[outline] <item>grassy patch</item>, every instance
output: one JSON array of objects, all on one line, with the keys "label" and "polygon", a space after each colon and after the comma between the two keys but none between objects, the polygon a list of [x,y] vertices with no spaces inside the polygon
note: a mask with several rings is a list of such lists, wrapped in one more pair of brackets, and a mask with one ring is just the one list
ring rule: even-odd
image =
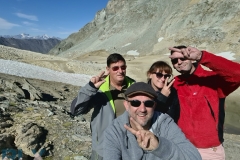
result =
[{"label": "grassy patch", "polygon": [[66,122],[62,124],[65,128],[71,127],[72,125],[72,123],[70,122]]},{"label": "grassy patch", "polygon": [[10,100],[9,105],[10,106],[15,106],[18,105],[14,102],[11,102]]},{"label": "grassy patch", "polygon": [[53,160],[55,159],[51,156],[49,157],[44,157],[43,160]]},{"label": "grassy patch", "polygon": [[29,111],[33,111],[35,109],[32,107],[27,107],[26,110]]}]

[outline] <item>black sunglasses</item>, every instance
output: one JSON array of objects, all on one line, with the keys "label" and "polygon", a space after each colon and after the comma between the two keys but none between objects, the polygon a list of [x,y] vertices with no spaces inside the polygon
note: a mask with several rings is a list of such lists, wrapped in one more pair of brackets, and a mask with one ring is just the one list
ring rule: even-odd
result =
[{"label": "black sunglasses", "polygon": [[157,78],[161,78],[164,77],[164,79],[169,78],[172,76],[169,74],[163,74],[159,72],[153,72],[153,74],[156,74]]},{"label": "black sunglasses", "polygon": [[119,70],[120,67],[122,71],[123,70],[126,70],[127,66],[125,65],[122,66],[118,67],[120,66],[116,66],[112,67],[112,70],[115,71]]},{"label": "black sunglasses", "polygon": [[180,59],[181,61],[185,61],[187,59],[184,58],[173,58],[175,59],[171,59],[172,64],[174,64],[178,63],[178,60]]},{"label": "black sunglasses", "polygon": [[142,101],[143,103],[145,106],[146,107],[153,107],[155,103],[155,101],[151,100],[141,101],[137,100],[128,100],[126,101],[130,102],[131,106],[135,107],[139,107],[141,105]]}]

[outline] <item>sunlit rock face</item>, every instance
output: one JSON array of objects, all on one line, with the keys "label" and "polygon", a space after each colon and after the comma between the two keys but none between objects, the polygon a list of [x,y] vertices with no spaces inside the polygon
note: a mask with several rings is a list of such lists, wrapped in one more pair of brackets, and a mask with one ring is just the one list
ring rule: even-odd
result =
[{"label": "sunlit rock face", "polygon": [[209,0],[183,0],[180,2],[177,0],[164,1],[166,0],[134,0],[130,1],[124,0],[110,0],[105,8],[95,14],[95,18],[76,33],[72,34],[49,52],[51,54],[59,55],[67,57],[103,49],[109,52],[118,52],[124,54],[130,51],[137,51],[139,55],[156,54],[164,54],[168,52],[167,47],[180,44],[191,45],[217,53],[229,51],[235,52],[239,50],[240,35],[239,31],[240,21],[238,20],[240,17],[240,8],[237,0],[231,0],[227,1],[221,0],[217,1]]}]

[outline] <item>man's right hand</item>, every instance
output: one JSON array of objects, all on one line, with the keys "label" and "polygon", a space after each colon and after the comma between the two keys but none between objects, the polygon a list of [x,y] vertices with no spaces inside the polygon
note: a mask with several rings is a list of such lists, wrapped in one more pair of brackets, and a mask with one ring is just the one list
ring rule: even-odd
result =
[{"label": "man's right hand", "polygon": [[105,82],[105,79],[104,78],[110,73],[108,72],[103,71],[97,76],[95,76],[90,79],[90,80],[94,85],[97,89],[98,88]]},{"label": "man's right hand", "polygon": [[130,123],[134,125],[136,127],[134,128],[133,128],[125,124],[124,127],[134,135],[135,135],[139,146],[140,147],[144,150],[150,151],[154,150],[158,147],[160,142],[159,141],[157,137],[150,131],[149,130],[145,130],[140,124],[131,117],[130,118]]}]

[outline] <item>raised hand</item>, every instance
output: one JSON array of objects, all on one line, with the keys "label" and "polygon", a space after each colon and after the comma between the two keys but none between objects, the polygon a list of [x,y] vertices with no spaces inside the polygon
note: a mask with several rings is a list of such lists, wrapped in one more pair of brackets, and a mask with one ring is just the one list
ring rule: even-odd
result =
[{"label": "raised hand", "polygon": [[105,82],[105,79],[104,78],[110,73],[106,71],[107,72],[103,71],[97,76],[95,76],[90,79],[90,80],[94,85],[97,89],[98,88]]},{"label": "raised hand", "polygon": [[136,136],[137,141],[139,145],[143,150],[147,150],[149,151],[154,150],[158,147],[159,143],[158,139],[153,133],[148,130],[146,130],[137,122],[131,117],[130,118],[130,122],[136,127],[132,128],[126,125],[123,126],[134,135]]},{"label": "raised hand", "polygon": [[39,153],[37,153],[34,155],[34,159],[32,160],[43,160]]},{"label": "raised hand", "polygon": [[192,47],[190,47],[179,49],[171,47],[170,46],[169,50],[176,52],[182,53],[182,56],[175,55],[171,55],[168,57],[172,59],[179,58],[184,58],[190,60],[195,60],[197,61],[201,59],[202,53],[201,51],[196,48]]},{"label": "raised hand", "polygon": [[170,95],[171,91],[171,87],[175,80],[174,78],[168,85],[168,81],[169,77],[167,77],[165,81],[164,85],[161,91],[161,93],[167,97]]}]

